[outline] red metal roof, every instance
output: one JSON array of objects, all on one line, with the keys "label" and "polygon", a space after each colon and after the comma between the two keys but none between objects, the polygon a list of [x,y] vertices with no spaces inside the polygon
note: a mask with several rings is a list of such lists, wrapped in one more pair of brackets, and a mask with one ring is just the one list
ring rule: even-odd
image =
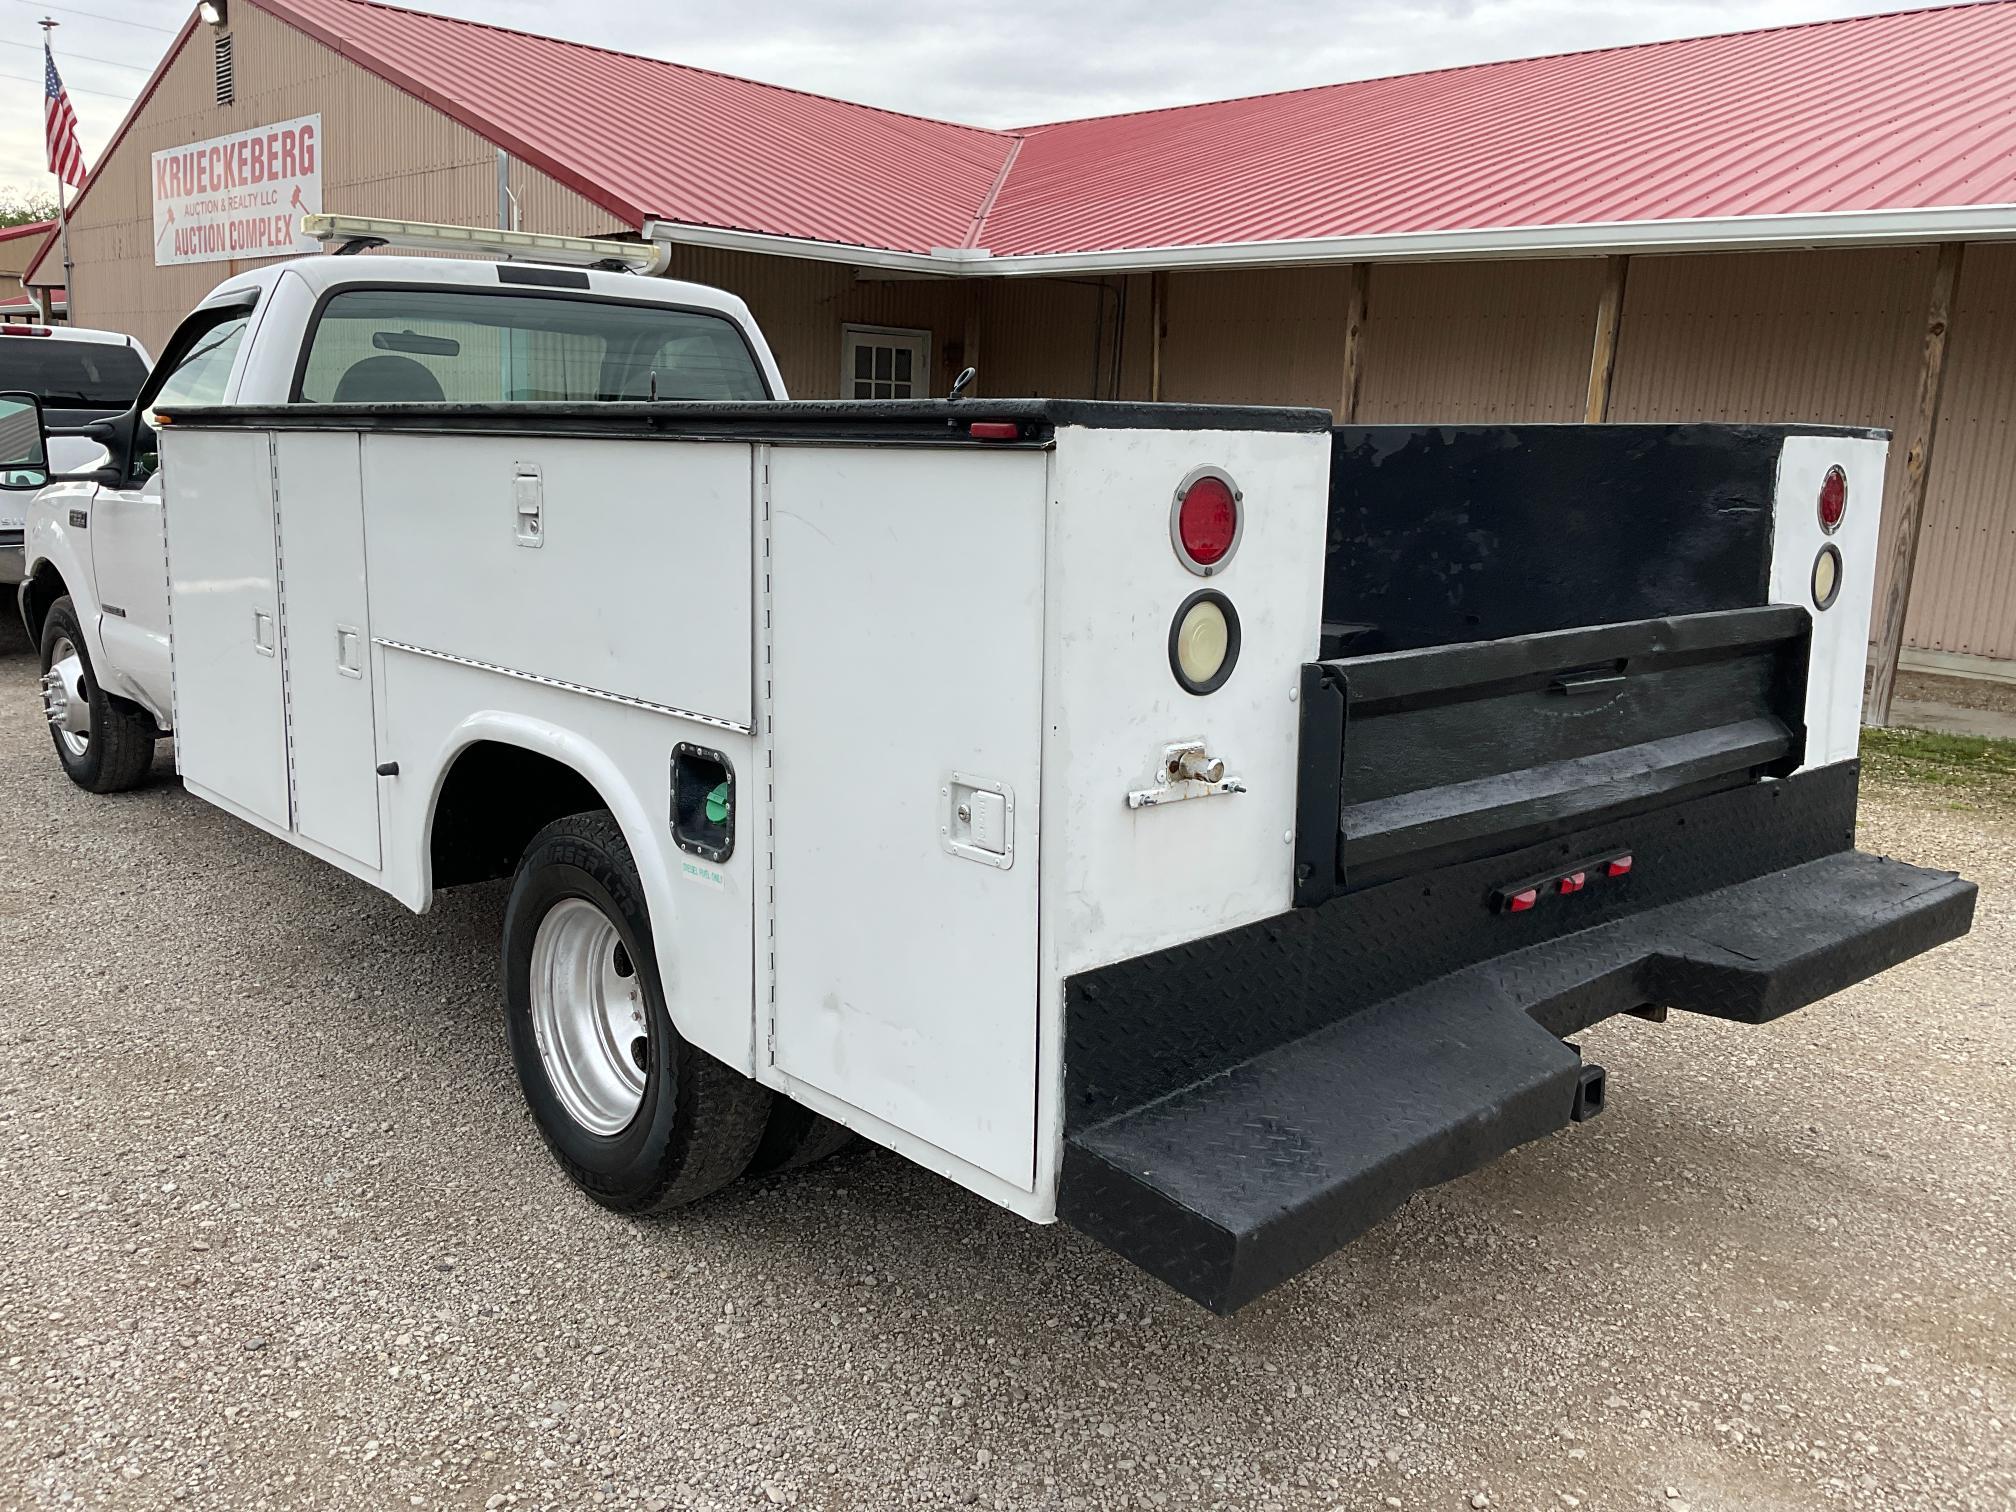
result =
[{"label": "red metal roof", "polygon": [[1031,129],[983,229],[983,243],[996,255],[1455,230],[2016,203],[2016,3],[1975,4],[1454,69]]},{"label": "red metal roof", "polygon": [[25,237],[48,235],[55,227],[55,222],[51,219],[0,228],[0,242],[8,241]]},{"label": "red metal roof", "polygon": [[632,229],[653,217],[802,238],[914,251],[966,244],[978,207],[1008,156],[1012,140],[998,132],[918,118],[675,64],[357,0],[252,0],[258,7],[284,19],[621,215]]},{"label": "red metal roof", "polygon": [[2002,0],[1431,72],[1002,132],[918,118],[665,62],[360,0],[241,0],[282,19],[588,197],[629,228],[650,220],[908,253],[969,246],[1003,256],[1836,212],[2016,206],[2016,0]]}]

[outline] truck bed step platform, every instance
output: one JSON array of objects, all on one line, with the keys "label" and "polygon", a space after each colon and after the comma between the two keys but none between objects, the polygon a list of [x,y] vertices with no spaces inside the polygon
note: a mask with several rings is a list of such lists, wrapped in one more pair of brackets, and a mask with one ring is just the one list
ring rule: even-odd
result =
[{"label": "truck bed step platform", "polygon": [[1059,1216],[1214,1311],[1228,1314],[1371,1227],[1418,1189],[1452,1179],[1571,1122],[1584,1069],[1577,1050],[1558,1037],[1628,1009],[1658,1004],[1750,1023],[1766,1022],[1967,931],[1976,888],[1954,877],[1850,850],[1496,957],[1403,993],[1191,1086],[1071,1133],[1066,1142]]}]

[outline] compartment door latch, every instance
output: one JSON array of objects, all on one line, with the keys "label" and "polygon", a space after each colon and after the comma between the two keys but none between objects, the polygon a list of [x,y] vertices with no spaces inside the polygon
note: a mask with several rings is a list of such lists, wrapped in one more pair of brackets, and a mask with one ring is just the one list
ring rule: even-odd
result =
[{"label": "compartment door latch", "polygon": [[537,464],[519,463],[515,469],[512,486],[517,542],[521,547],[538,548],[543,545],[543,480]]},{"label": "compartment door latch", "polygon": [[969,774],[952,772],[941,787],[941,801],[946,808],[941,823],[941,844],[949,854],[1006,870],[1012,867],[1014,856],[1014,794],[1006,785]]}]

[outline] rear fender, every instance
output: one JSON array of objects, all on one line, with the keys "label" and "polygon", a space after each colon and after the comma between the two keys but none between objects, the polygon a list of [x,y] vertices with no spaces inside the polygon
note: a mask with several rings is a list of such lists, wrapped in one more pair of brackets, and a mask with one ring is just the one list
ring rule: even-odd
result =
[{"label": "rear fender", "polygon": [[492,709],[475,712],[458,724],[441,744],[425,777],[428,798],[414,825],[399,837],[397,854],[410,859],[406,877],[387,876],[396,895],[418,910],[430,904],[434,892],[430,840],[446,778],[460,754],[478,742],[491,741],[544,755],[572,770],[593,787],[629,843],[651,915],[653,942],[674,1026],[684,1038],[745,1074],[754,1075],[752,1003],[714,1001],[709,994],[675,990],[686,954],[680,949],[677,898],[667,856],[657,839],[662,823],[662,795],[648,803],[611,754],[585,735],[532,715]]}]

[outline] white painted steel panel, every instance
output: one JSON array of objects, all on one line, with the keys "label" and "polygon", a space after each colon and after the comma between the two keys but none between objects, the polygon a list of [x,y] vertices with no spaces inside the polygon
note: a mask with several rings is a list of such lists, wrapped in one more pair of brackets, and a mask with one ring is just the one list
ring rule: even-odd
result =
[{"label": "white painted steel panel", "polygon": [[[1070,429],[1059,432],[1054,490],[1060,503],[1050,532],[1045,871],[1062,885],[1045,888],[1046,933],[1066,974],[1156,950],[1290,908],[1300,706],[1293,702],[1302,663],[1318,655],[1328,493],[1329,434]],[[1243,530],[1236,553],[1208,582],[1187,571],[1171,546],[1169,520],[1175,488],[1196,466],[1223,468],[1243,490]],[[1169,630],[1183,600],[1207,584],[1225,594],[1238,613],[1242,644],[1237,666],[1220,690],[1196,697],[1177,684],[1168,657]],[[1127,792],[1157,786],[1164,748],[1198,739],[1248,791],[1129,810]]]},{"label": "white painted steel panel", "polygon": [[753,791],[738,822],[738,845],[729,860],[696,877],[685,869],[694,858],[674,847],[669,828],[669,774],[673,746],[684,739],[723,751],[745,782],[755,770],[754,740],[653,711],[387,648],[380,664],[383,757],[400,763],[400,776],[386,780],[384,888],[417,909],[429,901],[427,832],[441,788],[457,757],[476,741],[494,741],[547,755],[585,777],[620,825],[638,866],[670,1012],[682,1036],[744,1074],[753,1074],[753,900],[763,858]]},{"label": "white painted steel panel", "polygon": [[176,431],[171,427],[162,438],[178,770],[191,787],[219,795],[279,827],[290,823],[272,489],[271,437],[262,431]]},{"label": "white painted steel panel", "polygon": [[[751,700],[750,448],[746,443],[370,433],[363,438],[364,496],[376,636],[749,726]],[[514,480],[522,469],[536,469],[543,480],[542,545],[521,546]]]},{"label": "white painted steel panel", "polygon": [[276,435],[281,558],[287,569],[282,587],[295,826],[300,833],[375,869],[380,863],[379,801],[360,472],[360,437],[351,432],[296,432]]},{"label": "white painted steel panel", "polygon": [[[776,447],[770,460],[775,758],[775,1061],[777,1068],[1024,1190],[1032,1183],[1037,1045],[1037,918],[1046,460],[1043,453]],[[1012,795],[1013,864],[1003,870],[944,847],[953,775],[1000,785]]]},{"label": "white painted steel panel", "polygon": [[[1770,580],[1772,601],[1806,607],[1814,622],[1806,701],[1807,742],[1805,768],[1851,759],[1858,754],[1867,642],[1878,573],[1886,441],[1847,436],[1794,436],[1786,440],[1781,453],[1774,502],[1774,546]],[[1829,537],[1820,526],[1817,502],[1828,468],[1841,465],[1848,480],[1848,508],[1839,528]],[[1841,553],[1843,574],[1838,594],[1830,609],[1815,610],[1811,584],[1816,557],[1830,540]]]},{"label": "white painted steel panel", "polygon": [[99,605],[110,605],[100,628],[110,685],[150,707],[165,726],[171,721],[170,656],[167,604],[167,580],[162,533],[162,480],[159,469],[137,489],[100,488],[88,506],[89,529],[81,538],[90,554]]}]

